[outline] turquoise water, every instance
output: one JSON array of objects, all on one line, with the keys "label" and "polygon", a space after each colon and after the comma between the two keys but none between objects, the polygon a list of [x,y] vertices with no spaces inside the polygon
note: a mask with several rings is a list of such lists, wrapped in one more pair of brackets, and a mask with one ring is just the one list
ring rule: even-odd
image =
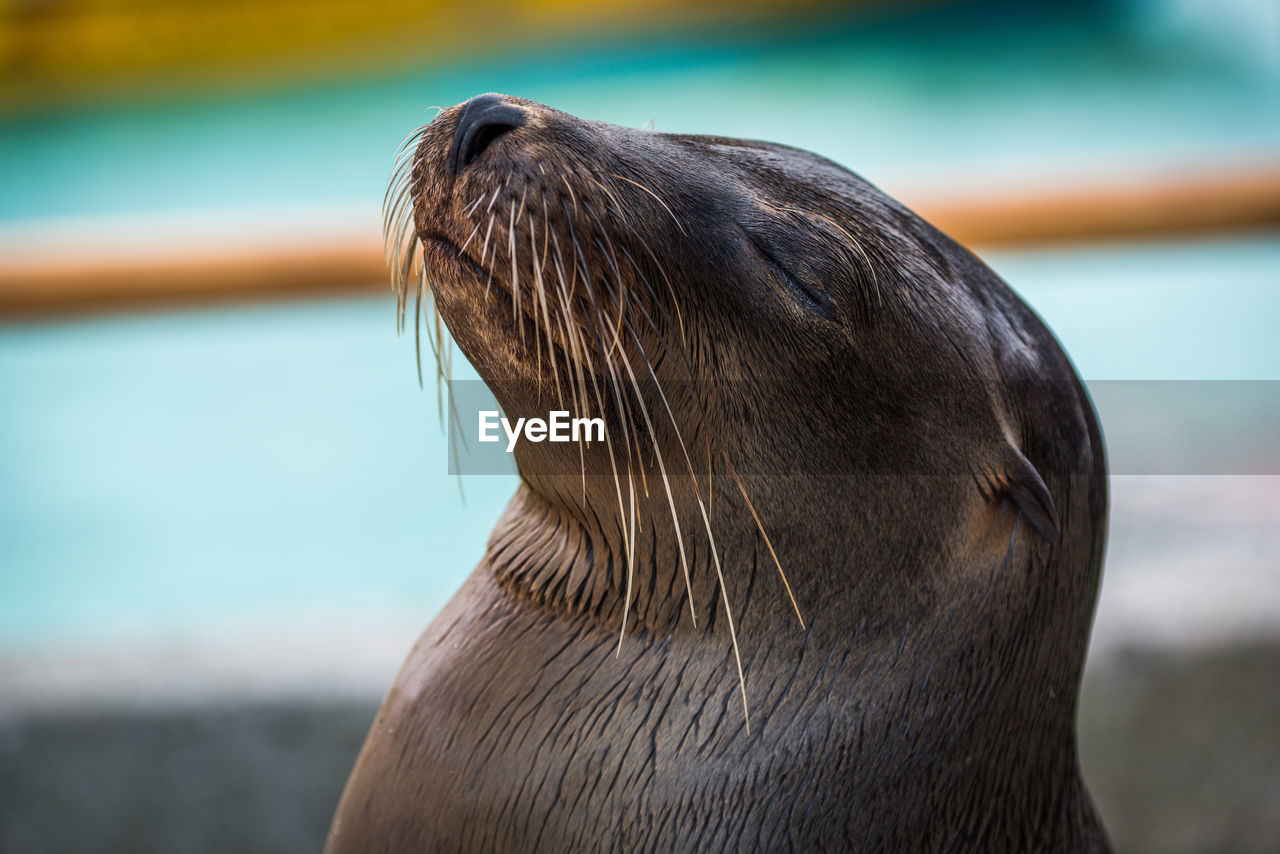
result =
[{"label": "turquoise water", "polygon": [[[233,617],[268,620],[279,614],[348,615],[357,609],[421,609],[424,621],[458,585],[481,555],[488,531],[515,484],[506,477],[466,477],[464,506],[448,464],[433,388],[418,390],[411,336],[396,337],[390,297],[115,317],[0,328],[0,646],[152,635]],[[1272,335],[1280,307],[1280,239],[1267,237],[1180,245],[992,255],[990,260],[1049,321],[1087,379],[1280,379],[1280,351]]]},{"label": "turquoise water", "polygon": [[1044,251],[988,253],[987,260],[1049,323],[1071,356],[1079,373],[1090,382],[1132,380],[1280,380],[1280,344],[1276,337],[1276,319],[1280,317],[1280,235],[1248,238]]},{"label": "turquoise water", "polygon": [[391,307],[385,301],[365,300],[131,317],[3,329],[0,337],[0,516],[0,642],[43,636],[112,634],[182,623],[193,615],[321,609],[385,604],[386,597],[431,597],[478,560],[493,519],[512,485],[487,478],[467,485],[468,506],[461,505],[457,483],[448,477],[433,395],[418,390],[411,342],[396,338]]},{"label": "turquoise water", "polygon": [[431,597],[480,558],[488,529],[513,484],[486,477],[467,484],[464,508],[456,481],[448,476],[433,396],[417,389],[412,343],[396,337],[391,306],[384,301],[366,300],[116,318],[2,330],[0,339],[0,535],[5,563],[0,575],[0,643],[38,635],[129,633],[140,625],[178,624],[198,614],[377,606],[387,597]]}]

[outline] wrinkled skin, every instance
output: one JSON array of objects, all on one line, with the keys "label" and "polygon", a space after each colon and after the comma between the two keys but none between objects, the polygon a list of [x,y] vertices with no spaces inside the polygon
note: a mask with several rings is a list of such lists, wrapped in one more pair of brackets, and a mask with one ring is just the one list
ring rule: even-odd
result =
[{"label": "wrinkled skin", "polygon": [[494,531],[483,561],[414,647],[375,721],[334,818],[328,851],[697,851],[790,850],[1105,851],[1108,844],[1079,775],[1074,734],[1078,688],[1099,579],[1106,527],[1105,463],[1099,429],[1084,390],[1052,334],[1000,279],[971,254],[846,169],[807,152],[760,142],[660,134],[581,120],[532,102],[498,96],[479,105],[515,120],[485,144],[463,145],[465,104],[444,111],[416,138],[405,180],[407,235],[421,240],[434,301],[450,332],[511,415],[545,414],[558,392],[608,421],[611,448],[524,443],[516,448],[522,484]]}]

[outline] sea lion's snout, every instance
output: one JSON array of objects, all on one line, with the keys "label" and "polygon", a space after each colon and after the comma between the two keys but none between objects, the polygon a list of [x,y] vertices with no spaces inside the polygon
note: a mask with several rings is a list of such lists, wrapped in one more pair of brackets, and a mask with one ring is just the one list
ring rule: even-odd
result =
[{"label": "sea lion's snout", "polygon": [[456,127],[447,163],[449,171],[456,176],[474,162],[481,154],[501,137],[523,124],[525,120],[525,112],[518,106],[495,94],[484,94],[470,99],[462,108]]},{"label": "sea lion's snout", "polygon": [[[510,385],[509,395],[579,385],[625,350],[639,382],[648,380],[653,357],[668,350],[680,282],[706,279],[684,266],[698,267],[703,258],[686,245],[691,232],[685,225],[717,185],[694,191],[678,177],[691,172],[695,180],[710,181],[697,163],[686,164],[676,147],[647,132],[583,120],[529,100],[488,92],[444,110],[405,142],[388,198],[387,235],[396,235],[391,261],[407,285],[420,247],[419,287],[429,282],[434,306],[486,381]],[[630,323],[613,323],[632,314]],[[589,391],[578,387],[579,401]]]}]

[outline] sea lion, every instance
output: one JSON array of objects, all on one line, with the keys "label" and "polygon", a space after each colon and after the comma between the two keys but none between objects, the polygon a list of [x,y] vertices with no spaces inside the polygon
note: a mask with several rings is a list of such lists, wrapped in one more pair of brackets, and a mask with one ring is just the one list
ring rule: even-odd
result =
[{"label": "sea lion", "polygon": [[648,132],[579,119],[534,102],[490,93],[444,111],[409,139],[389,193],[388,234],[400,297],[429,288],[440,317],[510,416],[562,407],[606,418],[607,444],[520,443],[514,450],[522,480],[477,569],[419,639],[384,702],[345,789],[330,832],[328,851],[696,851],[793,850],[1102,851],[1108,843],[1080,776],[1074,737],[1078,687],[1097,591],[1106,530],[1106,468],[1096,415],[1066,356],[1044,324],[976,257],[844,167],[802,150],[762,142]]}]

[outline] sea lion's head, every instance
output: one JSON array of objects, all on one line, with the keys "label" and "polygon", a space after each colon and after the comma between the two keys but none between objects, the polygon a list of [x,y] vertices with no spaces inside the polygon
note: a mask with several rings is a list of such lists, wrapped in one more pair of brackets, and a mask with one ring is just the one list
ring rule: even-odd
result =
[{"label": "sea lion's head", "polygon": [[[411,138],[389,195],[388,229],[402,296],[413,289],[417,270],[454,338],[513,419],[562,407],[607,419],[607,447],[522,443],[516,450],[524,486],[489,549],[494,563],[518,592],[613,625],[627,610],[652,629],[674,624],[686,599],[696,616],[737,605],[743,634],[767,637],[798,611],[819,626],[857,611],[874,625],[920,625],[961,601],[968,625],[991,642],[1068,649],[1036,667],[1073,696],[1096,590],[1105,514],[1101,442],[1087,398],[1054,338],[997,276],[967,251],[850,171],[813,153],[766,142],[660,133],[583,120],[531,101],[484,94],[441,113]],[[780,579],[788,576],[795,597],[750,592]],[[989,595],[996,577],[1008,595]]]}]

